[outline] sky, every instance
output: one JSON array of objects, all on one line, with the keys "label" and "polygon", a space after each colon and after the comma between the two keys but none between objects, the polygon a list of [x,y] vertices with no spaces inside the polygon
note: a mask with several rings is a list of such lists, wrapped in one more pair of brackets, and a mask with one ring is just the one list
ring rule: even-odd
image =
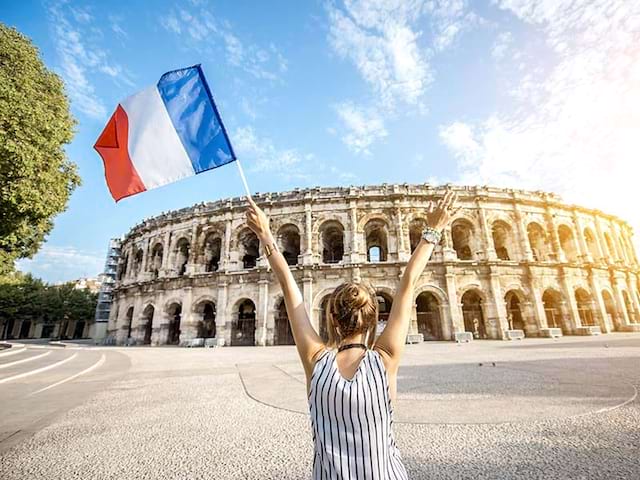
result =
[{"label": "sky", "polygon": [[77,124],[75,140],[65,148],[70,159],[77,164],[82,181],[38,254],[18,262],[18,268],[54,283],[101,273],[109,239],[121,236],[143,219],[197,203],[245,195],[235,163],[115,203],[107,190],[102,162],[92,147],[119,101],[154,83],[165,71],[201,63],[252,192],[282,192],[298,187],[407,183],[480,185],[556,192],[566,201],[620,216],[639,231],[640,219],[637,197],[640,174],[640,2],[625,0],[456,0],[294,1],[250,2],[202,0],[160,1],[1,1],[0,21],[18,29],[35,43],[46,65],[63,78]]}]

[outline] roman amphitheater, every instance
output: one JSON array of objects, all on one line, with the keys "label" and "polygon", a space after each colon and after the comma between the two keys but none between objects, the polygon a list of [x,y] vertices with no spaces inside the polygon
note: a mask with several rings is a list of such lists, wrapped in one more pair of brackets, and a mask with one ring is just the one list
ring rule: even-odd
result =
[{"label": "roman amphitheater", "polygon": [[[404,269],[425,225],[425,210],[431,200],[438,199],[448,187],[457,190],[459,210],[416,285],[409,335],[411,341],[454,340],[465,333],[475,339],[505,339],[518,330],[526,336],[588,335],[618,331],[640,331],[640,270],[632,242],[632,230],[625,221],[600,211],[563,203],[556,194],[486,187],[433,186],[428,184],[384,184],[370,186],[320,187],[254,195],[255,202],[265,210],[278,243],[300,287],[314,326],[323,337],[327,336],[321,316],[329,294],[341,281],[368,281],[377,289],[381,329],[387,318]],[[244,222],[246,201],[243,197],[196,205],[149,219],[136,226],[124,237],[108,326],[108,340],[119,344],[234,345],[268,345],[293,343],[280,288],[257,239]]]}]

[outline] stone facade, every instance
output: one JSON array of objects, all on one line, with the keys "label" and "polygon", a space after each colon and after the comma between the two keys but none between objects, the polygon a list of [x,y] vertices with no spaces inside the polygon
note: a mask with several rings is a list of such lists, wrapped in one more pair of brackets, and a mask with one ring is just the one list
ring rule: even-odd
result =
[{"label": "stone facade", "polygon": [[[555,194],[486,187],[433,186],[426,184],[384,184],[375,186],[296,189],[292,191],[253,195],[270,219],[272,231],[298,283],[313,324],[325,336],[321,320],[324,302],[339,282],[367,280],[378,292],[381,322],[385,322],[404,269],[425,225],[424,213],[430,201],[439,198],[448,187],[457,190],[459,209],[416,285],[409,334],[428,340],[452,340],[459,332],[471,332],[474,338],[507,339],[509,330],[522,330],[526,336],[548,336],[553,331],[571,335],[640,330],[640,269],[632,241],[632,231],[627,222],[602,212],[564,203]],[[226,345],[266,345],[292,343],[281,290],[256,238],[245,223],[245,198],[232,198],[170,212],[148,220],[132,228],[123,241],[108,329],[111,342],[147,344],[193,344],[196,339],[223,339]]]}]

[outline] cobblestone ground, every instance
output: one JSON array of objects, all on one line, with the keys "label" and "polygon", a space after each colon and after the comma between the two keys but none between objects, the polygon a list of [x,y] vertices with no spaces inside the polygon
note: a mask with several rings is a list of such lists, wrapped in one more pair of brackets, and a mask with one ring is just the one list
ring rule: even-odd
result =
[{"label": "cobblestone ground", "polygon": [[[640,402],[635,394],[640,386],[640,334],[612,334],[596,338],[534,339],[517,342],[476,342],[471,345],[428,343],[408,346],[400,373],[395,434],[411,479],[485,478],[490,479],[640,479]],[[0,452],[0,479],[165,479],[309,479],[312,453],[309,417],[297,411],[304,393],[294,346],[187,350],[172,348],[144,348],[114,349],[130,357],[131,365],[127,373],[79,405],[53,418],[51,423],[17,445]],[[243,378],[239,373],[263,365],[278,365],[290,380]]]}]

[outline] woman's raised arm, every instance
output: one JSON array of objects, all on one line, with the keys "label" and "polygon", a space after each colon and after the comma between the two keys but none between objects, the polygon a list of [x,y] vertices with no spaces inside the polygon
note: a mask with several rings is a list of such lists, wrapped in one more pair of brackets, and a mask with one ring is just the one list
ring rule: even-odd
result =
[{"label": "woman's raised arm", "polygon": [[[374,348],[382,354],[388,369],[397,370],[406,340],[409,325],[415,284],[422,273],[433,251],[435,245],[421,238],[408,263],[401,279],[400,286],[393,301],[386,327],[375,343]],[[456,196],[453,191],[448,191],[435,206],[432,202],[427,211],[427,225],[440,233],[450,221],[451,209],[456,200]]]},{"label": "woman's raised arm", "polygon": [[265,214],[255,203],[251,197],[247,197],[249,202],[246,213],[247,223],[249,227],[258,237],[263,246],[273,246],[273,252],[268,257],[269,263],[277,278],[283,292],[287,313],[298,352],[309,379],[313,369],[313,361],[317,353],[324,348],[324,343],[313,327],[309,319],[300,290],[283,255],[279,252],[269,226],[269,221]]}]

